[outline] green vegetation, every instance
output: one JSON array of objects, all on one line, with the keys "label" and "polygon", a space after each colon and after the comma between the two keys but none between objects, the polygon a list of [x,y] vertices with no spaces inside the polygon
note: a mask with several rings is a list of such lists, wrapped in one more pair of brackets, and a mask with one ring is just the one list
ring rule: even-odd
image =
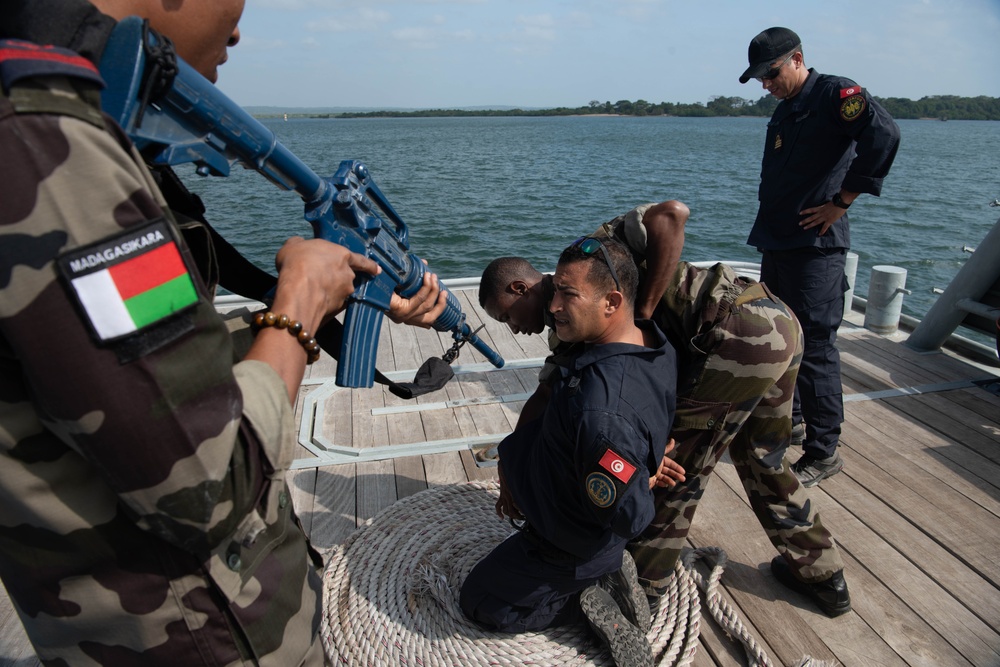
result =
[{"label": "green vegetation", "polygon": [[[679,103],[620,100],[616,102],[592,100],[588,105],[575,108],[561,107],[549,109],[476,109],[434,109],[411,111],[383,111],[310,114],[314,118],[424,117],[460,116],[534,116],[603,115],[707,117],[728,116],[755,116],[770,117],[778,102],[768,94],[755,101],[734,97],[714,97],[707,103]],[[876,98],[895,119],[931,118],[953,120],[1000,120],[1000,99],[981,96],[972,98],[953,96],[928,96],[916,101],[903,98]]]}]

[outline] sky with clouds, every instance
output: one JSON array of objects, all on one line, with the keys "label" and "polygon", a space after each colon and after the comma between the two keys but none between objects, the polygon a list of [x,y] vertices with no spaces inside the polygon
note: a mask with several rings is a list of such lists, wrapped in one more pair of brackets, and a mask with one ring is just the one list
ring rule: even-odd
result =
[{"label": "sky with clouds", "polygon": [[749,40],[760,31],[775,24],[792,28],[802,37],[807,65],[823,72],[850,77],[879,97],[920,98],[927,95],[1000,96],[1000,0],[641,0],[247,0],[239,45],[230,51],[229,62],[221,68],[219,86],[243,106],[418,108],[449,108],[478,106],[577,107],[596,101],[706,102],[716,96],[735,96],[755,100],[764,94],[758,82],[737,83],[746,64]]}]

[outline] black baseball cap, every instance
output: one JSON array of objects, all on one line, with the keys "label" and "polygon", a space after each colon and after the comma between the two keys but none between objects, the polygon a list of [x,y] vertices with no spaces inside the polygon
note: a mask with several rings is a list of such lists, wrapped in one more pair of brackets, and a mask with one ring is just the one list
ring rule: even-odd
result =
[{"label": "black baseball cap", "polygon": [[801,41],[796,33],[785,27],[773,27],[759,33],[751,42],[748,49],[748,56],[749,66],[739,79],[740,83],[745,83],[752,78],[759,77],[766,73],[777,59],[801,45]]}]

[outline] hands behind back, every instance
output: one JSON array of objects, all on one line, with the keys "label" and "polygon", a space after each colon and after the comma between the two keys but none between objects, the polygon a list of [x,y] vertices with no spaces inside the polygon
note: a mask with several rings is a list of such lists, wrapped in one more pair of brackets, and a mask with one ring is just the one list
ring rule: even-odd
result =
[{"label": "hands behind back", "polygon": [[666,447],[664,456],[661,462],[658,470],[654,476],[650,477],[649,484],[651,490],[657,487],[667,488],[675,486],[677,483],[685,481],[685,471],[683,467],[675,461],[667,456],[674,449],[676,444],[672,438]]}]

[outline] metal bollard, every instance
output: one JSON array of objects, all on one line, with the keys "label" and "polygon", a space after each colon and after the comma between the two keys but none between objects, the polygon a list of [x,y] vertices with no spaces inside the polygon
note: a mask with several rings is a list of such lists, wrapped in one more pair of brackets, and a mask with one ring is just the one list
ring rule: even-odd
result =
[{"label": "metal bollard", "polygon": [[849,251],[846,255],[845,275],[848,281],[848,289],[845,293],[844,298],[844,317],[846,318],[851,313],[853,305],[853,300],[859,256],[859,254]]},{"label": "metal bollard", "polygon": [[904,294],[911,294],[910,290],[905,289],[906,270],[899,267],[880,265],[872,267],[867,304],[864,321],[864,327],[882,335],[894,333],[898,328]]}]

